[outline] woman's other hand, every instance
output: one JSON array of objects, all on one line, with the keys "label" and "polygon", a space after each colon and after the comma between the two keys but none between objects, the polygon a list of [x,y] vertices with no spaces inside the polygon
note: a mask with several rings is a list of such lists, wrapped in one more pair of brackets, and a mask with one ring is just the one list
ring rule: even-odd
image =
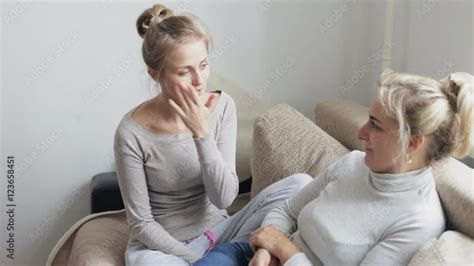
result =
[{"label": "woman's other hand", "polygon": [[277,266],[279,265],[278,260],[277,258],[273,256],[265,249],[258,249],[249,263],[249,266]]},{"label": "woman's other hand", "polygon": [[169,103],[177,112],[183,120],[185,124],[193,134],[193,138],[205,138],[209,133],[209,120],[211,112],[219,97],[215,94],[211,94],[205,103],[200,100],[196,91],[190,85],[179,85],[175,87],[177,98],[177,103],[171,99],[169,99]]},{"label": "woman's other hand", "polygon": [[292,256],[300,252],[300,249],[283,233],[274,226],[265,226],[254,231],[251,235],[250,240],[250,244],[253,250],[265,249],[272,255],[278,258],[281,264],[283,264]]}]

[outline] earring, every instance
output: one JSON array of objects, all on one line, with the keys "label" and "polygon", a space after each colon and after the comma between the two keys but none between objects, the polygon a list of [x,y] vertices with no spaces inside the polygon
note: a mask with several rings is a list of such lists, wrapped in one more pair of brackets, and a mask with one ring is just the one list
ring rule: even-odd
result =
[{"label": "earring", "polygon": [[407,155],[407,160],[408,164],[411,164],[412,163],[412,159],[413,159],[412,155],[408,154]]}]

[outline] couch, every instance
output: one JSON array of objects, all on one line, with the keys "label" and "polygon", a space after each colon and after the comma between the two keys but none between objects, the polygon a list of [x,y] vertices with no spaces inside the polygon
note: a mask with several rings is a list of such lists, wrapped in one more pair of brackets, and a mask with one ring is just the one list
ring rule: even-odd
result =
[{"label": "couch", "polygon": [[[315,111],[315,122],[311,121],[289,105],[281,104],[270,109],[257,118],[254,123],[251,154],[251,172],[253,180],[250,193],[240,194],[233,205],[228,209],[229,213],[234,213],[239,209],[252,197],[268,185],[282,178],[302,171],[314,177],[330,164],[352,149],[363,149],[363,144],[355,138],[357,130],[367,119],[367,108],[351,101],[327,101],[317,104]],[[434,174],[438,192],[448,219],[447,230],[439,239],[433,239],[424,244],[412,258],[410,265],[474,265],[474,201],[473,170],[454,158],[449,158],[433,166]],[[47,265],[124,265],[123,256],[128,238],[128,229],[124,210],[114,210],[101,212],[88,215],[71,227],[58,242],[50,254]]]}]

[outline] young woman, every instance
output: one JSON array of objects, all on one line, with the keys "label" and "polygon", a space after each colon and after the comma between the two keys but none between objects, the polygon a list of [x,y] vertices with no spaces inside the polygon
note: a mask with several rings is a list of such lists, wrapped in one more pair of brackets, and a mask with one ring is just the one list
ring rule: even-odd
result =
[{"label": "young woman", "polygon": [[[374,100],[369,110],[369,121],[358,131],[358,138],[366,142],[365,152],[353,151],[330,166],[295,196],[287,201],[280,207],[273,210],[265,217],[261,228],[252,233],[250,243],[233,243],[218,246],[196,264],[201,265],[240,265],[235,259],[243,254],[248,257],[256,250],[250,265],[335,265],[406,265],[423,243],[432,238],[438,238],[445,229],[445,219],[432,174],[431,164],[453,154],[460,158],[468,154],[473,140],[474,110],[473,77],[466,73],[455,73],[440,81],[414,75],[397,73],[387,70],[381,76],[378,96]],[[239,244],[240,250],[231,249]]]},{"label": "young woman", "polygon": [[235,170],[236,128],[236,107],[231,97],[223,91],[207,92],[207,82],[209,75],[208,52],[212,39],[195,18],[188,16],[174,16],[171,10],[161,5],[155,5],[141,14],[136,24],[139,35],[143,38],[142,54],[150,75],[161,87],[159,95],[135,107],[126,113],[117,127],[114,139],[114,149],[118,180],[124,203],[131,236],[125,254],[125,265],[186,265],[197,260],[217,243],[232,241],[248,241],[251,232],[257,228],[267,213],[311,180],[306,177],[290,178],[274,184],[263,191],[235,215],[229,218],[225,210],[237,196],[239,183]]}]

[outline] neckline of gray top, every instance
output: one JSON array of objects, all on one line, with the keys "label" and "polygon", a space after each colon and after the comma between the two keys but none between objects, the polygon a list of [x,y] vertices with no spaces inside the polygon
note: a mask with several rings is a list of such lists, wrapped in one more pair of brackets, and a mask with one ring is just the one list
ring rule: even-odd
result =
[{"label": "neckline of gray top", "polygon": [[[159,140],[166,141],[164,142],[171,141],[192,140],[192,132],[188,131],[181,133],[173,135],[156,133],[149,130],[144,127],[132,118],[133,112],[145,103],[143,102],[130,110],[130,111],[126,113],[125,117],[129,124],[137,131],[154,139]],[[222,98],[224,97],[225,92],[221,90],[211,91],[214,92],[220,92],[220,96],[211,113],[215,113],[222,103],[223,102]]]}]

